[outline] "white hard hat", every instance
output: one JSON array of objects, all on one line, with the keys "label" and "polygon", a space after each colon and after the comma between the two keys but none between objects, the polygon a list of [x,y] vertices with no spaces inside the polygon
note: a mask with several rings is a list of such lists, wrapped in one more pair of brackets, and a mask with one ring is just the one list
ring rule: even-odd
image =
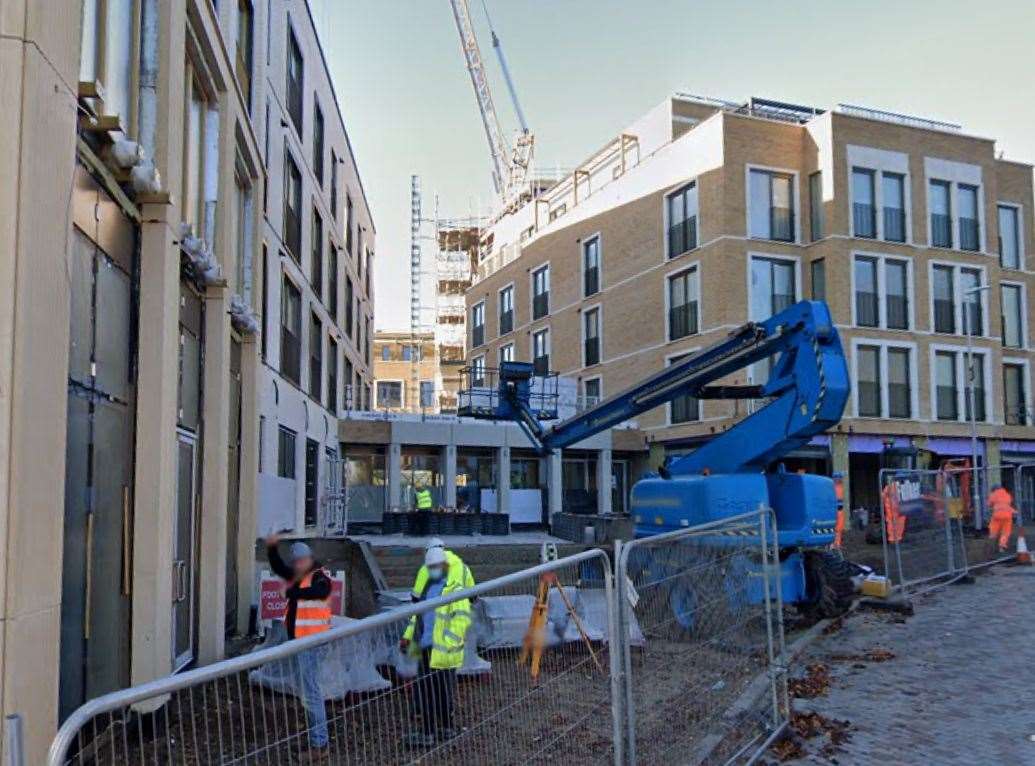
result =
[{"label": "white hard hat", "polygon": [[427,550],[424,561],[425,566],[430,567],[442,565],[446,564],[446,559],[443,547],[434,547]]},{"label": "white hard hat", "polygon": [[439,549],[444,549],[445,545],[444,541],[439,538],[435,537],[429,540],[426,544],[426,552],[436,548]]}]

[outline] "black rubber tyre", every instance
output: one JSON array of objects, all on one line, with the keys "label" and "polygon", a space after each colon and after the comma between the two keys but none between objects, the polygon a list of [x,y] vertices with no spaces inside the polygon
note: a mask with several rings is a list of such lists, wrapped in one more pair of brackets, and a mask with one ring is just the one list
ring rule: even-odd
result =
[{"label": "black rubber tyre", "polygon": [[838,617],[846,613],[851,606],[855,591],[852,579],[853,567],[839,555],[828,551],[806,551],[804,564],[806,583],[807,600],[800,605],[801,612],[809,617],[817,619]]}]

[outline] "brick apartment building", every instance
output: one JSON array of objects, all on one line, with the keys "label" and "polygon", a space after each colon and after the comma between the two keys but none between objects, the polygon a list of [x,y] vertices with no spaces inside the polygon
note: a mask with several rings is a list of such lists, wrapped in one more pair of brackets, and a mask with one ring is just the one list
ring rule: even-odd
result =
[{"label": "brick apartment building", "polygon": [[409,332],[377,331],[374,335],[373,347],[375,387],[373,407],[379,410],[416,413],[439,413],[438,382],[440,372],[434,332],[419,333],[415,336]]},{"label": "brick apartment building", "polygon": [[[1035,430],[1031,425],[1031,338],[1035,325],[1026,304],[1033,285],[1032,165],[999,159],[993,140],[966,134],[956,125],[848,106],[826,111],[754,99],[745,105],[676,94],[645,115],[554,186],[494,221],[482,234],[478,274],[467,294],[468,364],[477,369],[513,357],[578,379],[582,395],[591,400],[616,393],[749,320],[761,319],[804,297],[827,300],[841,332],[854,387],[842,424],[788,459],[792,465],[847,474],[852,507],[876,504],[879,455],[886,444],[924,446],[942,457],[970,454],[970,416],[965,387],[965,312],[973,324],[976,419],[984,461],[1035,461]],[[685,397],[639,418],[657,461],[662,453],[689,450],[749,413],[752,402],[698,401]],[[764,381],[765,362],[728,382]]]}]

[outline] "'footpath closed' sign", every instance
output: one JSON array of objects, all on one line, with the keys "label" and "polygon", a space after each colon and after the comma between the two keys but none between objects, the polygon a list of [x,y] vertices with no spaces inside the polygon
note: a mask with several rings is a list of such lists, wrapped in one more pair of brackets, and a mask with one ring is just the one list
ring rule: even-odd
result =
[{"label": "'footpath closed' sign", "polygon": [[[287,586],[284,581],[268,572],[263,572],[260,582],[259,605],[259,619],[263,621],[282,620],[286,617],[287,601],[281,590]],[[339,571],[333,575],[331,581],[332,587],[330,600],[331,612],[335,615],[342,615],[344,611],[344,571]]]}]

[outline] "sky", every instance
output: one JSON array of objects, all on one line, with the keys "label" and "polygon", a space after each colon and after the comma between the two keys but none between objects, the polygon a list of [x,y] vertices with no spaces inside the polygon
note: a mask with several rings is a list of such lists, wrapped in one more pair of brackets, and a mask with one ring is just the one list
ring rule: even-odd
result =
[{"label": "sky", "polygon": [[[850,103],[963,124],[965,133],[993,138],[1006,158],[1035,163],[1035,0],[783,0],[484,0],[504,49],[523,109],[535,135],[537,162],[548,167],[575,165],[675,90],[739,101],[758,96],[824,108]],[[432,215],[437,197],[440,217],[462,217],[487,208],[492,199],[489,152],[448,0],[310,0],[376,226],[375,325],[378,329],[409,329],[410,176],[421,177],[425,215]],[[508,133],[518,127],[492,49],[482,0],[469,0],[498,113]]]}]

